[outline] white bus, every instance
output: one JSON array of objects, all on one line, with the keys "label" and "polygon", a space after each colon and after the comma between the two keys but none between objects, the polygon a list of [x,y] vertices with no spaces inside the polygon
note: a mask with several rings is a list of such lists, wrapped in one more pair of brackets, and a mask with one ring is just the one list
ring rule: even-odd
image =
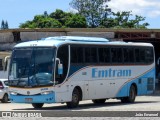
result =
[{"label": "white bus", "polygon": [[123,102],[131,103],[135,101],[135,97],[138,95],[144,95],[153,93],[155,86],[155,70],[154,49],[152,45],[148,43],[136,43],[114,42],[110,42],[106,39],[102,38],[88,37],[61,36],[59,37],[50,37],[45,39],[21,43],[16,45],[13,50],[11,60],[9,73],[10,97],[11,102],[22,103],[30,103],[35,108],[41,108],[44,103],[66,103],[69,108],[73,108],[78,106],[79,101],[86,100],[92,100],[94,104],[100,103],[104,103],[106,99],[113,98],[119,99]]}]

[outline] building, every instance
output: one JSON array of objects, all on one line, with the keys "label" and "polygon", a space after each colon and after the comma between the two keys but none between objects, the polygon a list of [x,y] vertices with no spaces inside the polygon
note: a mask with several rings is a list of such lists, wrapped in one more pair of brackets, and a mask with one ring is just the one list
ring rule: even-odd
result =
[{"label": "building", "polygon": [[54,28],[50,29],[46,28],[47,29],[14,29],[0,30],[0,50],[11,50],[14,45],[20,42],[32,40],[42,39],[43,38],[53,36],[85,36],[102,37],[106,38],[112,41],[116,41],[135,42],[145,42],[152,43],[154,46],[155,50],[155,54],[157,70],[157,77],[160,70],[160,65],[158,65],[158,60],[160,60],[160,29],[114,29],[98,28],[92,29],[94,28]]}]

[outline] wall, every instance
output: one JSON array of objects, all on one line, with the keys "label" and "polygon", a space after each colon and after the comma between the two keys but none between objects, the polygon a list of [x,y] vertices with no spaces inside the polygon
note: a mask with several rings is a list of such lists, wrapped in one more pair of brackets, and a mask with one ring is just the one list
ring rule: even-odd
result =
[{"label": "wall", "polygon": [[[110,39],[114,39],[115,33],[113,32],[82,32],[84,31],[76,32],[77,31],[69,32],[65,32],[59,31],[61,32],[21,32],[20,35],[20,39],[22,39],[18,42],[22,42],[27,41],[40,39],[48,37],[57,36],[84,36],[88,37],[86,36],[95,37],[101,37]],[[3,50],[12,50],[13,46],[16,44],[18,44],[14,41],[14,37],[12,33],[13,32],[6,32],[4,33],[0,33],[0,48],[1,52]]]}]

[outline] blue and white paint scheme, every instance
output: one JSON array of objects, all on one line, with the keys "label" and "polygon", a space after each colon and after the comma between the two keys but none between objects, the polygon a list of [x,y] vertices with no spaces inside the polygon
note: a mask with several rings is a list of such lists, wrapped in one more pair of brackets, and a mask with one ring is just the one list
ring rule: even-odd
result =
[{"label": "blue and white paint scheme", "polygon": [[[155,86],[155,63],[154,61],[148,64],[125,64],[121,65],[111,64],[80,64],[76,65],[71,63],[71,46],[77,45],[86,46],[98,46],[96,47],[103,46],[122,46],[128,47],[126,46],[139,47],[148,47],[153,48],[152,44],[146,43],[137,43],[115,42],[111,42],[104,38],[86,37],[64,36],[58,37],[50,37],[42,40],[38,40],[17,44],[14,48],[15,51],[21,48],[27,48],[50,47],[54,48],[55,52],[53,57],[52,74],[51,72],[52,77],[51,77],[53,84],[44,86],[38,86],[34,87],[30,86],[22,86],[10,85],[10,94],[11,102],[26,103],[56,103],[71,102],[74,89],[76,88],[79,89],[79,93],[81,94],[81,100],[90,100],[101,99],[116,98],[121,99],[121,98],[129,96],[130,90],[131,85],[134,85],[136,89],[136,95],[144,95],[149,94],[154,92]],[[57,52],[61,46],[65,46],[66,44],[68,51],[68,58],[67,68],[63,67],[63,71],[66,71],[65,75],[65,77],[63,77],[63,81],[58,84],[56,79],[61,79],[61,75],[56,72],[57,67],[56,61],[57,63],[56,59],[59,53]],[[12,57],[11,62],[11,66],[10,70],[14,72],[14,67],[12,68],[14,62]],[[11,82],[14,77],[14,74],[11,72],[9,76]],[[60,72],[62,75],[62,68]],[[24,82],[25,80],[28,78],[24,78]],[[46,59],[44,58],[38,58],[41,59]],[[61,63],[64,64],[64,61]]]}]

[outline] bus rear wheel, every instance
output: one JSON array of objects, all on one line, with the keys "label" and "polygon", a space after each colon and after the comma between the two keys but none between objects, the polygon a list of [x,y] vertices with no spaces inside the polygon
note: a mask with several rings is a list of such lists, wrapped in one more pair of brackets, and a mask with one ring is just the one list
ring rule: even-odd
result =
[{"label": "bus rear wheel", "polygon": [[73,101],[69,102],[66,103],[68,108],[74,108],[78,107],[80,99],[80,93],[78,89],[76,87],[73,91],[72,96],[72,100]]},{"label": "bus rear wheel", "polygon": [[37,109],[39,108],[43,108],[41,107],[45,104],[43,103],[32,103],[32,106]]},{"label": "bus rear wheel", "polygon": [[91,101],[95,104],[101,104],[105,103],[106,99],[95,99],[97,100],[93,100]]},{"label": "bus rear wheel", "polygon": [[135,101],[136,95],[136,89],[134,85],[131,85],[129,93],[129,96],[127,97],[121,98],[121,102],[124,103],[133,103]]}]

